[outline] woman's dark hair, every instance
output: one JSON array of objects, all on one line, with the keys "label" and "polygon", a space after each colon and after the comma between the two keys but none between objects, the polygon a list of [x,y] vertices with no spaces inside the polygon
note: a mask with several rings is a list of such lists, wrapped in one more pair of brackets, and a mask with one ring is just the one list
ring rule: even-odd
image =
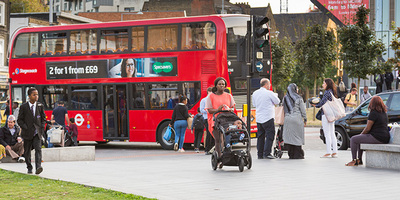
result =
[{"label": "woman's dark hair", "polygon": [[200,112],[200,108],[199,106],[197,110],[199,114],[201,111]]},{"label": "woman's dark hair", "polygon": [[[126,69],[127,65],[127,61],[128,59],[123,59],[121,65],[121,77],[127,77]],[[134,64],[135,68],[134,74],[131,76],[135,77],[137,72],[136,68],[137,64],[136,66],[136,60],[134,59],[132,59]],[[132,58],[128,58],[130,59]]]},{"label": "woman's dark hair", "polygon": [[183,95],[180,95],[179,98],[179,103],[182,103],[185,99],[186,101],[187,97]]},{"label": "woman's dark hair", "polygon": [[387,110],[386,106],[381,98],[382,97],[377,96],[373,96],[369,104],[368,108],[370,111],[374,110],[381,113],[383,112],[386,113],[387,111]]},{"label": "woman's dark hair", "polygon": [[227,86],[227,82],[226,79],[223,78],[223,77],[219,77],[215,79],[214,83],[214,87],[212,88],[212,92],[215,93],[217,92],[217,86],[219,81],[222,80],[225,82],[225,88]]},{"label": "woman's dark hair", "polygon": [[356,83],[352,82],[351,84],[351,88],[357,88]]},{"label": "woman's dark hair", "polygon": [[74,118],[70,118],[70,122],[72,123],[76,123],[75,122]]},{"label": "woman's dark hair", "polygon": [[337,94],[336,87],[332,79],[328,78],[327,77],[324,81],[326,84],[327,85],[326,90],[327,90],[331,89],[333,93],[333,94],[337,99]]}]

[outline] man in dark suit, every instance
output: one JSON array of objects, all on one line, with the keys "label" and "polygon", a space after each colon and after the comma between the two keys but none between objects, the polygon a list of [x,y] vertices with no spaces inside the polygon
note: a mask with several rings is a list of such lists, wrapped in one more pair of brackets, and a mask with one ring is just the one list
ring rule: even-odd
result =
[{"label": "man in dark suit", "polygon": [[36,169],[35,174],[39,174],[44,170],[41,166],[42,155],[41,154],[42,139],[44,134],[44,129],[46,121],[45,119],[44,106],[39,102],[37,102],[38,98],[38,92],[36,88],[30,88],[28,91],[29,101],[22,104],[20,108],[18,119],[18,123],[22,130],[21,135],[24,140],[24,147],[25,151],[24,155],[28,170],[28,174],[32,173],[31,157],[31,153],[32,145],[35,150],[35,165]]}]

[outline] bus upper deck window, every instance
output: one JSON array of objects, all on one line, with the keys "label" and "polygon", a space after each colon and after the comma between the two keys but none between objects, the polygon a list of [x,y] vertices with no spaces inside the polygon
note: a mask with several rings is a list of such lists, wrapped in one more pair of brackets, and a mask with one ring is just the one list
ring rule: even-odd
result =
[{"label": "bus upper deck window", "polygon": [[184,50],[189,50],[210,49],[215,49],[215,26],[212,22],[209,22],[205,23],[199,23],[183,24],[182,27],[182,36],[181,49]]},{"label": "bus upper deck window", "polygon": [[100,49],[100,53],[102,54],[117,53],[127,52],[128,50],[128,30],[126,29],[119,29],[117,30],[105,30],[101,31]]},{"label": "bus upper deck window", "polygon": [[147,51],[161,51],[176,50],[177,48],[178,26],[176,25],[159,25],[157,26],[149,26],[148,31]]},{"label": "bus upper deck window", "polygon": [[97,39],[96,31],[94,30],[80,30],[78,31],[71,31],[70,42],[70,47],[69,51],[70,55],[75,55],[92,54],[96,54],[97,52]]},{"label": "bus upper deck window", "polygon": [[53,33],[42,33],[41,35],[42,41],[41,39],[40,55],[43,56],[57,56],[59,51],[59,55],[67,53],[67,37],[66,32],[55,32]]},{"label": "bus upper deck window", "polygon": [[38,55],[38,34],[36,33],[25,33],[27,34],[22,34],[17,37],[14,48],[13,49],[13,58],[30,57],[34,57]]}]

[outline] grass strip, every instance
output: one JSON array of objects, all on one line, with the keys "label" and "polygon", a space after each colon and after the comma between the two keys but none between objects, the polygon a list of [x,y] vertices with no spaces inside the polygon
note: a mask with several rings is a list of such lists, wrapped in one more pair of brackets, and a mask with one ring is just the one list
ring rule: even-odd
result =
[{"label": "grass strip", "polygon": [[0,169],[1,190],[0,195],[0,199],[97,199],[113,199],[146,200],[151,199],[144,197],[100,188],[87,186],[69,182],[48,179],[33,175],[28,175],[4,170]]}]

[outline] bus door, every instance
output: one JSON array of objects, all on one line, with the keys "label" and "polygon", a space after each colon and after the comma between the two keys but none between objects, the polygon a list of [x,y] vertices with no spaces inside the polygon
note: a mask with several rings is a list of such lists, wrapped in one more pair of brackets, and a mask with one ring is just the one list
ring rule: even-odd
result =
[{"label": "bus door", "polygon": [[103,85],[103,106],[102,104],[103,112],[103,133],[104,139],[115,140],[124,140],[129,138],[127,126],[128,119],[127,98],[127,85],[122,85],[114,84],[112,85]]}]

